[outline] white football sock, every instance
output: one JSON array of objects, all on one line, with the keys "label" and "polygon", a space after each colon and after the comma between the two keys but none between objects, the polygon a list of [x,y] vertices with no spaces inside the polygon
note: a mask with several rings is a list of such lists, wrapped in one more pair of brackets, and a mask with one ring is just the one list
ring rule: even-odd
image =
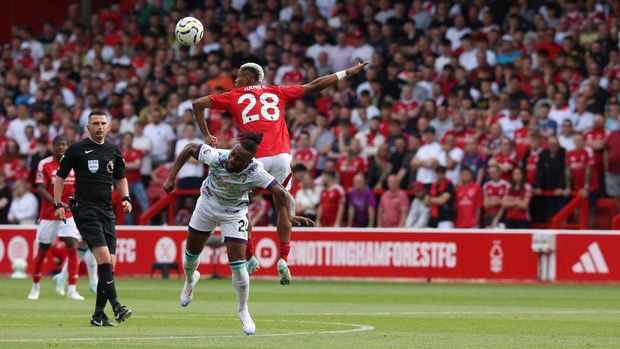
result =
[{"label": "white football sock", "polygon": [[89,278],[89,282],[92,281],[93,283],[97,283],[98,279],[97,268],[97,264],[96,260],[94,256],[90,250],[88,250],[85,254],[83,258],[84,261],[87,267],[88,274]]},{"label": "white football sock", "polygon": [[245,267],[245,260],[237,261],[230,262],[230,266],[232,273],[232,283],[236,293],[238,304],[238,312],[247,311],[248,309],[249,287],[250,289],[249,275],[247,270]]}]

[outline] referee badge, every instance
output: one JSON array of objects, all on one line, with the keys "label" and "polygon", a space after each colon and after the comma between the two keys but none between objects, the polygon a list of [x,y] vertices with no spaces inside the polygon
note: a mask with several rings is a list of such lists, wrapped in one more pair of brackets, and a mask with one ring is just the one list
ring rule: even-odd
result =
[{"label": "referee badge", "polygon": [[99,167],[99,161],[95,159],[96,160],[88,160],[88,168],[91,173],[95,173],[98,171]]},{"label": "referee badge", "polygon": [[109,173],[113,173],[114,169],[114,163],[111,159],[107,164],[106,168],[108,172]]}]

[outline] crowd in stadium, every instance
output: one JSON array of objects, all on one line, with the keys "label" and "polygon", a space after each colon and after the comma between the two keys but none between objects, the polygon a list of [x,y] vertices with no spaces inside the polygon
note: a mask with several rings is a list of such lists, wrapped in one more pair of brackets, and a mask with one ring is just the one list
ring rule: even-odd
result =
[{"label": "crowd in stadium", "polygon": [[[282,0],[182,1],[124,1],[98,10],[85,24],[76,5],[72,5],[63,23],[46,23],[37,35],[27,25],[14,25],[11,42],[2,44],[0,66],[0,223],[35,223],[38,211],[35,184],[37,163],[50,154],[52,137],[63,133],[70,142],[86,137],[84,125],[91,110],[104,109],[112,116],[108,141],[122,146],[131,193],[142,212],[165,193],[161,185],[173,160],[188,142],[203,143],[193,117],[192,102],[198,97],[232,90],[235,71],[243,63],[256,62],[265,68],[265,84],[296,85],[349,67],[360,61],[370,61],[365,73],[340,81],[336,87],[289,105],[286,115],[292,137],[294,184],[292,191],[300,214],[317,219],[318,226],[438,227],[527,227],[533,222],[546,222],[576,193],[594,200],[602,196],[620,197],[620,59],[618,41],[620,2],[598,0],[532,1],[452,1]],[[220,148],[231,148],[238,134],[229,113],[210,108],[205,116]],[[174,37],[175,21],[190,14],[205,25],[204,39],[195,46],[181,47]],[[257,192],[250,201],[252,223],[258,226],[272,223],[270,199]],[[198,189],[207,170],[197,162],[187,164],[179,175],[178,189]],[[187,224],[195,198],[184,197],[178,203],[177,224]]]}]

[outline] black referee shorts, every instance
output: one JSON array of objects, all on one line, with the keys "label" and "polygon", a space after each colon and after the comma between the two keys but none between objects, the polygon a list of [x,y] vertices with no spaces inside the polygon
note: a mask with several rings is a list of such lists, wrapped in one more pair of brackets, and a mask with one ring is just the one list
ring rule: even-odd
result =
[{"label": "black referee shorts", "polygon": [[83,240],[87,243],[90,249],[95,247],[106,246],[108,247],[110,254],[115,254],[116,250],[115,217],[113,210],[110,208],[104,208],[93,206],[87,206],[77,205],[72,208],[73,215],[77,227]]}]

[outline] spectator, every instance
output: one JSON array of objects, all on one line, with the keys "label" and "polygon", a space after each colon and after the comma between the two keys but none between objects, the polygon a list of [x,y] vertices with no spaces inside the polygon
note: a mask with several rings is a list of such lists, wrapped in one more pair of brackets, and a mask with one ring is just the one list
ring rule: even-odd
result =
[{"label": "spectator", "polygon": [[504,196],[502,200],[502,207],[505,212],[505,220],[506,228],[511,229],[529,229],[531,226],[529,211],[529,206],[532,195],[532,189],[530,185],[526,183],[523,171],[519,168],[515,168],[512,174],[513,176],[509,191]]},{"label": "spectator", "polygon": [[311,134],[311,140],[312,148],[317,149],[318,153],[318,157],[316,167],[318,175],[325,169],[326,162],[328,157],[328,154],[335,139],[335,138],[331,130],[329,129],[327,116],[320,113],[317,117],[317,126]]},{"label": "spectator", "polygon": [[549,114],[550,108],[548,104],[543,103],[538,109],[539,113],[537,124],[539,130],[545,137],[549,137],[555,135],[558,129],[558,125],[557,122],[549,118]]},{"label": "spectator", "polygon": [[584,197],[589,197],[595,193],[598,189],[598,176],[596,172],[593,153],[591,149],[586,149],[584,135],[578,134],[574,136],[575,144],[575,149],[566,152],[566,177],[567,189],[578,192]]},{"label": "spectator", "polygon": [[336,39],[336,45],[332,46],[328,52],[329,60],[329,64],[333,69],[333,71],[340,71],[345,69],[350,66],[351,59],[355,50],[352,46],[347,43],[347,37],[346,33],[342,32],[338,32]]},{"label": "spectator", "polygon": [[437,177],[436,181],[432,183],[429,193],[425,200],[426,205],[431,208],[431,214],[429,222],[429,227],[444,229],[450,229],[454,228],[454,218],[455,220],[454,203],[455,195],[453,182],[446,178],[447,168],[443,166],[438,166],[436,171]]},{"label": "spectator", "polygon": [[435,130],[437,137],[441,139],[445,133],[454,128],[453,124],[453,120],[451,117],[452,112],[448,110],[446,106],[441,105],[437,107],[437,115],[434,119],[430,121],[430,126]]},{"label": "spectator", "polygon": [[549,137],[547,145],[547,149],[542,151],[539,158],[537,168],[537,176],[535,188],[535,193],[542,191],[553,191],[556,196],[552,197],[545,197],[546,217],[547,220],[561,209],[565,201],[560,195],[565,194],[566,183],[564,174],[566,161],[566,151],[560,145],[557,137]]},{"label": "spectator", "polygon": [[0,224],[8,224],[8,214],[12,199],[12,195],[11,190],[5,180],[6,178],[4,172],[0,169]]},{"label": "spectator", "polygon": [[482,189],[479,184],[473,181],[473,171],[465,166],[460,173],[460,185],[457,186],[455,196],[455,209],[456,213],[455,226],[457,228],[478,228],[481,216],[482,200]]},{"label": "spectator", "polygon": [[499,151],[496,152],[489,161],[489,166],[496,166],[500,169],[501,173],[503,179],[508,180],[511,178],[511,174],[516,165],[516,156],[512,149],[512,142],[507,137],[501,138]]},{"label": "spectator", "polygon": [[[7,133],[7,137],[14,139],[18,143],[19,147],[20,154],[27,154],[31,140],[27,139],[26,128],[29,126],[33,128],[33,131],[36,127],[36,123],[32,118],[31,120],[26,102],[17,106],[17,118],[10,121]],[[38,131],[34,133],[34,137],[38,137]]]},{"label": "spectator", "polygon": [[441,151],[437,159],[439,165],[447,168],[446,178],[450,180],[454,184],[459,184],[459,176],[461,168],[461,161],[463,160],[464,154],[463,150],[457,147],[456,146],[456,141],[455,136],[451,134],[447,134],[444,138],[444,143]]},{"label": "spectator", "polygon": [[561,125],[561,130],[558,136],[558,140],[561,147],[565,149],[566,151],[570,151],[575,149],[575,141],[574,139],[575,133],[574,133],[572,121],[568,120],[564,120]]},{"label": "spectator", "polygon": [[129,103],[125,103],[122,107],[122,116],[119,133],[124,134],[130,132],[135,132],[134,126],[138,120],[138,116],[136,115],[135,110],[133,104]]},{"label": "spectator", "polygon": [[6,177],[6,181],[10,186],[15,182],[20,165],[19,164],[19,145],[14,139],[9,139],[5,144],[2,158],[0,160],[0,165],[2,166],[2,170]]},{"label": "spectator", "polygon": [[435,131],[433,127],[428,127],[423,134],[423,141],[425,144],[419,149],[414,158],[412,164],[413,168],[417,170],[416,181],[423,183],[427,187],[436,180],[437,176],[435,170],[438,164],[438,158],[442,150],[440,144],[435,141]]},{"label": "spectator", "polygon": [[316,165],[318,158],[318,152],[314,149],[310,147],[310,134],[304,130],[300,135],[296,143],[296,148],[293,152],[293,155],[291,163],[291,167],[300,164],[304,165],[304,167],[314,175],[316,172]]},{"label": "spectator", "polygon": [[[196,159],[192,158],[180,169],[178,176],[178,189],[199,189],[202,183],[204,172],[204,165],[196,160]],[[192,143],[199,144],[203,142],[200,139],[196,138],[196,130],[194,124],[191,123],[186,125],[183,131],[183,137],[176,142],[175,149],[175,156],[178,156],[186,145]]]},{"label": "spectator", "polygon": [[[521,168],[525,174],[525,182],[534,188],[536,184],[537,172],[538,168],[537,165],[543,149],[541,145],[541,136],[536,133],[529,136],[528,139],[530,147],[523,159]],[[537,196],[532,196],[530,204],[530,216],[533,223],[543,223],[545,218],[544,198]]]},{"label": "spectator", "polygon": [[369,126],[366,130],[358,132],[355,136],[355,138],[359,143],[362,150],[362,155],[369,159],[377,155],[378,149],[380,145],[386,142],[385,137],[379,132],[379,128],[381,120],[381,117],[378,115],[372,117],[369,122]]},{"label": "spectator", "polygon": [[252,226],[268,226],[270,221],[271,203],[263,197],[263,195],[259,192],[251,192],[250,195],[250,203],[248,209],[248,217]]},{"label": "spectator", "polygon": [[407,194],[399,188],[400,182],[396,175],[390,175],[387,180],[388,184],[388,190],[381,195],[377,216],[378,227],[388,228],[393,227],[404,227],[405,222],[409,205],[409,202]]},{"label": "spectator", "polygon": [[368,165],[366,159],[360,155],[361,149],[358,141],[354,139],[351,142],[347,155],[341,155],[337,163],[337,170],[341,185],[346,193],[353,185],[353,177],[358,173],[363,173],[367,171]]},{"label": "spectator", "polygon": [[[125,176],[127,179],[130,195],[137,199],[139,203],[140,210],[139,212],[143,213],[148,209],[149,204],[145,188],[141,180],[140,169],[142,165],[142,161],[143,157],[142,152],[133,148],[134,140],[134,135],[129,132],[123,135],[121,153],[125,161]],[[128,225],[132,224],[132,214],[125,214],[125,221]]]},{"label": "spectator", "polygon": [[150,111],[148,114],[150,120],[148,125],[144,129],[144,136],[150,140],[152,146],[150,155],[152,160],[153,167],[156,168],[166,162],[170,157],[172,149],[172,144],[176,137],[172,128],[169,124],[161,122],[161,113],[155,109]]},{"label": "spectator", "polygon": [[620,207],[620,130],[616,130],[610,134],[605,143],[605,151],[604,155],[605,163],[605,182],[607,194],[616,199],[618,203],[618,207]]},{"label": "spectator", "polygon": [[594,126],[594,114],[587,110],[587,99],[583,94],[579,94],[575,99],[575,109],[571,118],[571,120],[574,120],[574,129],[578,132],[584,132],[590,129]]},{"label": "spectator", "polygon": [[324,187],[320,196],[320,204],[317,213],[317,226],[330,227],[341,227],[343,218],[346,196],[343,188],[339,185],[334,172],[326,171],[322,173],[323,185]]},{"label": "spectator", "polygon": [[142,178],[142,184],[147,188],[151,178],[151,173],[153,168],[151,155],[152,145],[151,139],[145,136],[144,135],[144,124],[137,121],[134,125],[135,132],[132,147],[142,153],[142,158],[140,170],[140,174]]},{"label": "spectator", "polygon": [[317,215],[317,208],[321,199],[321,189],[316,186],[312,177],[308,173],[300,178],[302,185],[295,195],[296,211],[297,215],[303,216],[316,221]]},{"label": "spectator", "polygon": [[13,188],[13,196],[8,213],[8,221],[12,224],[35,224],[38,214],[38,202],[36,196],[29,191],[29,184],[22,180],[17,180]]},{"label": "spectator", "polygon": [[389,149],[388,145],[384,143],[379,146],[377,154],[374,158],[370,167],[368,175],[370,187],[375,190],[379,190],[384,188],[386,183],[387,178],[392,172],[392,164],[390,161],[390,156]]},{"label": "spectator", "polygon": [[603,115],[599,114],[594,114],[594,121],[592,129],[588,130],[583,134],[585,138],[587,147],[593,150],[594,154],[595,167],[596,171],[599,176],[599,182],[600,186],[599,194],[604,195],[605,193],[605,173],[604,158],[605,142],[609,135],[609,133],[605,128],[605,119]]},{"label": "spectator", "polygon": [[574,114],[570,111],[569,107],[566,103],[566,97],[561,93],[559,92],[554,95],[554,104],[549,113],[549,119],[555,121],[557,125],[564,125],[564,121],[569,120],[572,126],[576,120],[575,119]]},{"label": "spectator", "polygon": [[516,131],[524,127],[523,121],[519,118],[519,112],[515,103],[511,103],[510,109],[507,115],[499,119],[498,123],[502,130],[504,136],[511,140],[514,140]]},{"label": "spectator", "polygon": [[483,197],[484,217],[483,221],[484,227],[491,228],[498,228],[503,214],[502,201],[511,185],[506,180],[502,179],[501,170],[497,165],[490,165],[488,171],[489,181],[486,182],[483,187]]},{"label": "spectator", "polygon": [[485,162],[482,156],[478,151],[478,144],[475,140],[466,144],[464,151],[463,158],[461,162],[461,168],[468,168],[472,171],[473,177],[475,181],[478,185],[481,185],[484,177],[485,171]]},{"label": "spectator", "polygon": [[373,191],[369,189],[364,178],[364,174],[360,172],[355,175],[353,179],[353,188],[349,191],[348,206],[348,227],[373,227],[374,225],[376,205],[375,197]]},{"label": "spectator", "polygon": [[424,184],[415,181],[412,185],[412,189],[414,192],[414,198],[410,205],[405,224],[405,227],[410,228],[424,228],[428,227],[428,223],[430,218],[430,208],[426,206],[425,202],[425,198],[427,194]]}]

